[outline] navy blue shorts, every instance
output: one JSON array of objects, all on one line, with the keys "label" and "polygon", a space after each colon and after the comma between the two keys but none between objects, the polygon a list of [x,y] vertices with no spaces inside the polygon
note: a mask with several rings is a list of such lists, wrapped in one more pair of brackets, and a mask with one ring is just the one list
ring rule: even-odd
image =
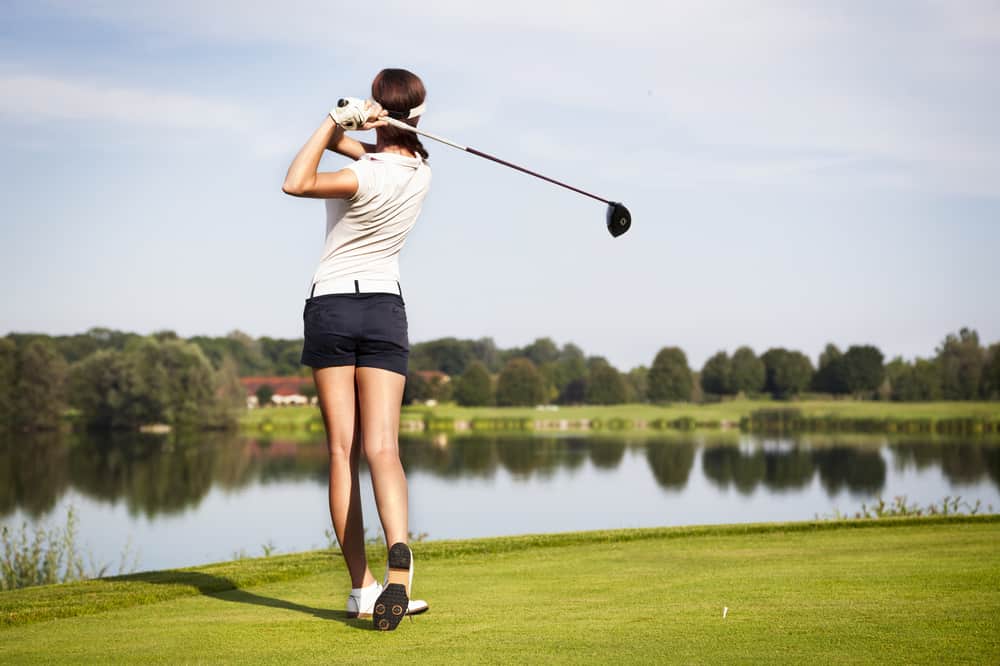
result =
[{"label": "navy blue shorts", "polygon": [[303,313],[304,327],[304,343],[300,363],[315,368],[350,365],[380,368],[406,375],[409,349],[407,320],[404,301],[400,295],[391,293],[339,293],[316,296],[307,299]]}]

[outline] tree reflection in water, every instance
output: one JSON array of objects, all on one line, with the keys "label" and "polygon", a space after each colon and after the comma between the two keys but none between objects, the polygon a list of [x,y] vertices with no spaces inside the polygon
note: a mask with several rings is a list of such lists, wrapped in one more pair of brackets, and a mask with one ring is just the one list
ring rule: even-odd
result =
[{"label": "tree reflection in water", "polygon": [[[405,470],[426,472],[443,479],[491,479],[502,469],[518,480],[546,480],[560,470],[575,471],[589,464],[604,475],[622,466],[627,449],[641,450],[657,485],[672,492],[686,488],[697,452],[701,450],[702,472],[714,486],[748,495],[762,487],[774,492],[798,490],[809,486],[817,475],[826,492],[880,493],[887,481],[886,457],[892,457],[895,470],[939,468],[946,479],[959,485],[989,480],[1000,488],[1000,443],[996,440],[951,440],[816,435],[772,440],[753,435],[726,434],[732,444],[706,443],[704,434],[604,435],[505,433],[436,434],[430,436],[403,434],[400,443]],[[322,437],[301,441],[278,437],[268,438],[226,433],[199,433],[191,437],[129,433],[62,435],[57,433],[19,434],[0,439],[0,517],[20,509],[33,519],[50,512],[70,488],[99,501],[124,502],[131,515],[174,514],[198,505],[213,488],[236,490],[249,485],[296,481],[326,485],[328,458]]]},{"label": "tree reflection in water", "polygon": [[20,508],[31,518],[36,519],[52,510],[70,484],[70,467],[67,463],[69,452],[62,435],[56,432],[42,432],[38,433],[14,434],[3,433],[0,437],[0,515],[7,515]]},{"label": "tree reflection in water", "polygon": [[602,469],[611,470],[616,468],[621,462],[624,456],[625,448],[625,442],[620,439],[596,439],[590,442],[590,460],[595,467]]},{"label": "tree reflection in water", "polygon": [[877,450],[834,445],[815,448],[788,440],[779,448],[766,448],[767,441],[756,442],[747,449],[731,446],[708,447],[702,454],[702,465],[705,476],[720,488],[735,487],[741,494],[750,495],[761,485],[773,491],[795,490],[809,485],[817,471],[824,487],[832,497],[844,486],[853,492],[878,493],[884,485],[886,476],[885,463]]},{"label": "tree reflection in water", "polygon": [[681,490],[686,485],[695,455],[695,447],[691,439],[673,442],[649,442],[646,447],[646,457],[653,474],[657,482],[661,487],[672,490]]},{"label": "tree reflection in water", "polygon": [[985,446],[964,441],[950,439],[941,441],[910,440],[897,442],[890,445],[896,460],[896,467],[902,471],[911,465],[917,469],[940,466],[946,477],[954,483],[975,483],[987,477],[1000,488],[1000,446]]}]

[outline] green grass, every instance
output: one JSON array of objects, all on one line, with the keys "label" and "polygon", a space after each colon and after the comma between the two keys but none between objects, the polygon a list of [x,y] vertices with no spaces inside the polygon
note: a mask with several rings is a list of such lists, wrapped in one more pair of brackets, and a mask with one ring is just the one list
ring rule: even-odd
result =
[{"label": "green grass", "polygon": [[42,661],[185,662],[463,663],[634,662],[713,663],[997,663],[1000,656],[1000,516],[805,523],[610,531],[415,544],[417,596],[428,600],[432,610],[390,633],[373,632],[369,622],[345,619],[342,610],[349,585],[342,563],[325,552],[234,562],[188,570],[21,590],[0,595],[4,619],[16,622],[0,629],[0,652],[5,663]]},{"label": "green grass", "polygon": [[[758,409],[773,407],[800,409],[804,417],[831,416],[843,418],[909,419],[930,418],[936,419],[977,418],[1000,420],[1000,401],[986,402],[965,401],[913,403],[843,400],[805,400],[784,402],[764,400],[734,400],[725,402],[704,404],[678,403],[663,406],[644,404],[630,404],[606,406],[592,405],[561,407],[556,411],[544,411],[529,407],[462,407],[449,403],[430,408],[409,406],[402,408],[401,420],[422,420],[426,413],[440,418],[470,421],[474,418],[529,418],[534,420],[587,419],[598,418],[605,422],[612,418],[649,422],[659,418],[671,421],[688,416],[699,422],[712,423],[729,422],[734,424]],[[315,407],[283,407],[251,410],[242,417],[241,423],[245,428],[257,430],[268,420],[275,429],[304,429],[312,422],[314,428],[321,428],[319,409]]]}]

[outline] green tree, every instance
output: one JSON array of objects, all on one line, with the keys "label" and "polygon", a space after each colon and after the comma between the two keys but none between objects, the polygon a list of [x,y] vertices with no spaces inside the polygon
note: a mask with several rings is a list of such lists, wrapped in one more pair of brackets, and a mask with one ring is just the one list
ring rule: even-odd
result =
[{"label": "green tree", "polygon": [[587,378],[578,378],[570,381],[564,389],[559,398],[559,403],[567,405],[581,404],[585,401],[587,386]]},{"label": "green tree", "polygon": [[54,339],[59,353],[70,365],[86,357],[102,348],[94,337],[88,334],[77,334],[69,336],[61,336]]},{"label": "green tree", "polygon": [[884,374],[885,380],[889,386],[891,399],[896,399],[895,395],[898,384],[900,380],[909,370],[909,364],[900,356],[896,356],[885,364]]},{"label": "green tree", "polygon": [[412,345],[410,353],[410,365],[416,370],[438,370],[450,376],[457,376],[463,373],[467,365],[473,358],[473,344],[469,341],[460,340],[454,337],[448,337]]},{"label": "green tree", "polygon": [[264,337],[260,337],[258,342],[261,353],[270,368],[269,374],[273,374],[281,376],[288,376],[298,374],[301,367],[300,359],[302,348],[302,341]]},{"label": "green tree", "polygon": [[557,361],[550,361],[538,366],[539,372],[542,376],[545,389],[546,403],[557,402],[566,383],[563,377],[562,370]]},{"label": "green tree", "polygon": [[651,402],[676,401],[686,401],[691,399],[693,379],[685,354],[679,347],[664,347],[657,354],[650,369],[648,379],[648,394]]},{"label": "green tree", "polygon": [[762,356],[765,367],[766,375],[765,389],[777,399],[786,399],[798,394],[808,387],[812,378],[813,372],[811,361],[802,353],[781,348],[773,348],[766,351]]},{"label": "green tree", "polygon": [[235,370],[229,369],[227,377],[220,377],[196,344],[164,335],[162,341],[151,336],[130,340],[122,351],[108,349],[99,351],[75,364],[71,372],[70,387],[71,402],[80,409],[86,425],[93,428],[131,428],[150,423],[166,423],[179,428],[222,425],[230,421],[227,403],[233,399]]},{"label": "green tree", "polygon": [[542,338],[538,338],[522,350],[518,350],[517,356],[524,356],[533,362],[537,367],[549,362],[553,362],[558,360],[560,352],[558,347],[552,339],[547,336]]},{"label": "green tree", "polygon": [[640,365],[628,371],[624,378],[627,390],[627,401],[643,403],[648,401],[648,380],[649,368],[643,365]]},{"label": "green tree", "polygon": [[610,363],[595,363],[590,370],[585,397],[588,404],[620,404],[625,402],[626,396],[625,384],[619,371],[609,364]]},{"label": "green tree", "polygon": [[164,423],[181,428],[205,426],[209,416],[217,408],[215,391],[216,385],[215,370],[198,345],[168,336],[151,336],[129,343],[124,351],[133,379],[131,398],[143,423]]},{"label": "green tree", "polygon": [[842,352],[834,344],[828,343],[819,358],[818,369],[813,377],[812,384],[813,389],[819,392],[834,394],[845,394],[850,392],[848,377],[848,369]]},{"label": "green tree", "polygon": [[724,395],[734,393],[732,378],[732,363],[726,351],[719,351],[705,362],[700,374],[700,384],[705,393],[717,395]]},{"label": "green tree", "polygon": [[898,401],[926,401],[941,400],[943,393],[940,370],[934,361],[917,358],[913,364],[908,364],[899,359],[894,360],[890,365],[891,369],[887,367],[887,373],[890,378],[892,399]]},{"label": "green tree", "polygon": [[470,363],[463,374],[455,381],[454,396],[457,403],[464,406],[483,406],[492,404],[494,400],[492,381],[488,369],[482,362],[477,360]]},{"label": "green tree", "polygon": [[[246,391],[240,381],[237,364],[230,358],[226,358],[215,373],[214,382],[215,386],[213,406],[206,424],[216,427],[232,427],[236,425],[240,414],[246,411],[247,407]],[[315,388],[311,382],[303,386],[304,391],[308,390],[315,396]]]},{"label": "green tree", "polygon": [[733,392],[748,395],[755,395],[764,389],[766,377],[766,372],[764,363],[754,352],[750,347],[744,346],[739,348],[734,352],[731,362],[731,387]]},{"label": "green tree", "polygon": [[430,387],[420,374],[413,369],[408,372],[404,388],[403,404],[411,404],[415,402],[421,402],[430,398]]},{"label": "green tree", "polygon": [[234,330],[227,335],[222,341],[226,353],[236,361],[240,369],[241,376],[272,374],[273,368],[264,355],[260,342],[242,331]]},{"label": "green tree", "polygon": [[255,394],[259,406],[263,407],[271,404],[274,393],[274,388],[268,384],[262,384],[256,389]]},{"label": "green tree", "polygon": [[17,350],[16,380],[14,391],[14,426],[23,430],[53,429],[58,427],[60,419],[65,408],[65,382],[68,368],[66,362],[57,352],[53,343],[47,339],[35,339]]},{"label": "green tree", "polygon": [[857,395],[875,391],[883,381],[884,373],[883,363],[884,357],[879,348],[869,345],[851,346],[843,356],[844,376],[848,391]]},{"label": "green tree", "polygon": [[71,404],[80,410],[82,423],[89,428],[102,429],[119,429],[136,427],[142,423],[141,416],[134,413],[135,408],[131,401],[135,380],[131,373],[132,368],[126,361],[124,352],[113,349],[101,349],[71,366],[69,377],[69,399]]},{"label": "green tree", "polygon": [[586,379],[588,375],[588,369],[585,355],[579,347],[571,343],[567,343],[563,345],[555,364],[554,383],[559,392],[557,400],[562,404],[571,404],[584,402],[586,389]]},{"label": "green tree", "polygon": [[1000,341],[990,346],[986,354],[987,359],[984,367],[983,378],[983,388],[982,395],[989,399],[996,399],[1000,398]]},{"label": "green tree", "polygon": [[938,348],[936,362],[942,373],[942,387],[945,400],[970,400],[979,398],[986,356],[979,342],[978,332],[963,327],[957,335],[949,334]]},{"label": "green tree", "polygon": [[491,373],[499,372],[502,366],[500,353],[494,341],[491,337],[485,337],[470,342],[469,347],[472,358],[483,363]]},{"label": "green tree", "polygon": [[545,389],[543,379],[534,364],[528,358],[515,358],[508,361],[498,378],[496,403],[501,406],[535,405],[540,403],[544,398]]},{"label": "green tree", "polygon": [[16,412],[14,403],[17,379],[17,346],[9,337],[0,338],[0,430],[13,427]]}]

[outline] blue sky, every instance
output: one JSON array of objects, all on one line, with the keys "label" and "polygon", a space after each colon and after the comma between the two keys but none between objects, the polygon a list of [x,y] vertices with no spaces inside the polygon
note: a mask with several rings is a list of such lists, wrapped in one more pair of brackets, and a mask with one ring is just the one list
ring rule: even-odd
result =
[{"label": "blue sky", "polygon": [[[969,325],[987,342],[1000,340],[1000,121],[1000,76],[1000,3],[968,1],[848,2],[600,2],[556,3],[380,2],[377,6],[297,0],[282,3],[188,0],[162,3],[8,0],[0,7],[0,178],[5,191],[0,201],[0,331],[79,332],[98,325],[137,331],[222,335],[237,328],[254,335],[300,336],[303,298],[323,245],[323,202],[287,197],[279,188],[291,159],[339,96],[364,96],[379,68],[398,65],[419,73],[429,90],[422,127],[628,204],[635,222],[629,234],[613,240],[603,227],[603,205],[440,145],[429,143],[435,182],[400,260],[412,343],[444,336],[493,337],[501,347],[525,344],[542,335],[573,342],[624,369],[650,362],[660,346],[680,345],[695,367],[720,348],[786,346],[816,356],[825,344],[875,343],[889,356],[929,355],[947,332]],[[336,170],[345,159],[330,154],[322,168]]]}]

